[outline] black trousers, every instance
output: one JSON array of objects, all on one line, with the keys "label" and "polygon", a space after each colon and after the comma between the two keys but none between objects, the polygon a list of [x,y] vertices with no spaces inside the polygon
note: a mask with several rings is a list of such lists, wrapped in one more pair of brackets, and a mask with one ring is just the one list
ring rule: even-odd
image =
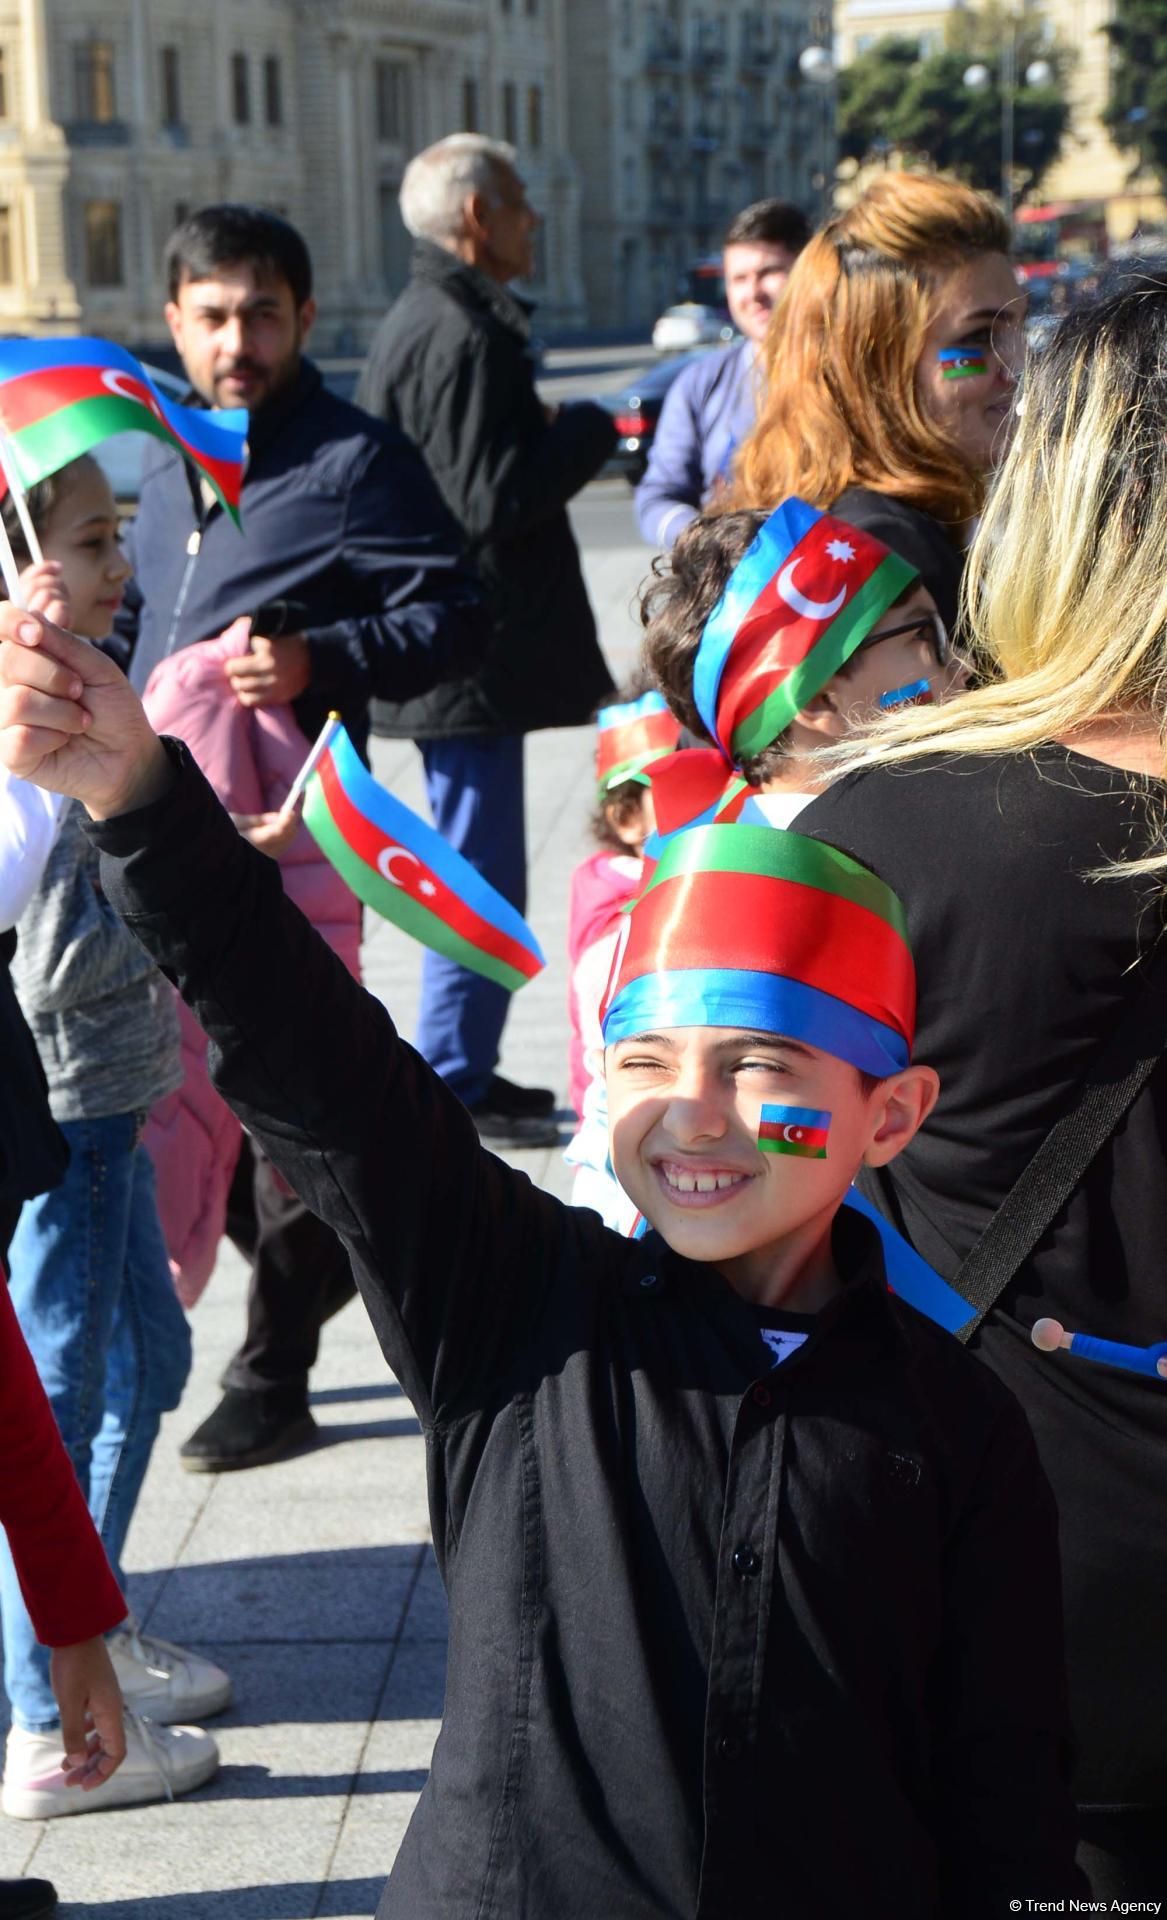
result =
[{"label": "black trousers", "polygon": [[1088,1876],[1093,1897],[1110,1901],[1167,1901],[1167,1807],[1114,1812],[1080,1810],[1078,1863]]},{"label": "black trousers", "polygon": [[300,1401],[306,1395],[309,1371],[316,1361],[322,1324],[351,1299],[356,1291],[349,1260],[340,1239],[301,1203],[263,1153],[245,1136],[228,1202],[227,1231],[235,1246],[252,1261],[246,1337],[224,1374],[225,1385]]}]

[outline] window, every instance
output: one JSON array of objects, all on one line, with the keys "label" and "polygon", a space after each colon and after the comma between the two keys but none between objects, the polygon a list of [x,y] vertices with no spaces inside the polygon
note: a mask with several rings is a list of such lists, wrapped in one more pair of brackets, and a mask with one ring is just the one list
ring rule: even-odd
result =
[{"label": "window", "polygon": [[179,201],[174,204],[173,215],[174,227],[177,228],[183,225],[190,216],[191,206],[189,202]]},{"label": "window", "polygon": [[163,46],[160,50],[160,119],[163,127],[173,128],[182,125],[182,117],[179,52],[175,46]]},{"label": "window", "polygon": [[509,143],[517,146],[519,139],[517,89],[513,82],[505,82],[502,89],[503,125],[503,138]]},{"label": "window", "polygon": [[632,80],[623,80],[620,87],[622,110],[622,123],[625,131],[636,132],[638,90],[637,83]]},{"label": "window", "polygon": [[401,61],[378,59],[375,68],[375,111],[377,138],[383,142],[411,145],[410,128],[409,67]]},{"label": "window", "polygon": [[108,124],[116,118],[116,110],[113,45],[109,42],[92,39],[75,46],[74,63],[77,119],[84,122]]},{"label": "window", "polygon": [[91,200],[84,203],[84,240],[87,283],[93,288],[116,287],[123,285],[121,204],[113,200]]},{"label": "window", "polygon": [[244,53],[235,53],[231,61],[231,81],[233,117],[236,125],[243,126],[250,124],[251,118],[250,79],[248,58]]},{"label": "window", "polygon": [[14,265],[12,209],[9,205],[0,205],[0,285],[12,285],[15,278]]},{"label": "window", "polygon": [[0,46],[0,121],[9,118],[8,93],[8,50]]},{"label": "window", "polygon": [[382,181],[380,188],[381,266],[387,291],[393,295],[404,287],[409,277],[412,242],[401,217],[399,202],[399,184]]},{"label": "window", "polygon": [[270,127],[277,128],[283,125],[282,76],[281,64],[278,56],[266,56],[263,66],[265,122]]},{"label": "window", "polygon": [[462,122],[463,130],[471,132],[479,132],[479,92],[477,79],[468,78],[463,81],[462,92]]},{"label": "window", "polygon": [[527,144],[532,151],[540,150],[543,143],[543,98],[542,87],[532,84],[527,91]]},{"label": "window", "polygon": [[527,15],[533,17],[537,15],[539,10],[539,0],[526,0],[526,11]]}]

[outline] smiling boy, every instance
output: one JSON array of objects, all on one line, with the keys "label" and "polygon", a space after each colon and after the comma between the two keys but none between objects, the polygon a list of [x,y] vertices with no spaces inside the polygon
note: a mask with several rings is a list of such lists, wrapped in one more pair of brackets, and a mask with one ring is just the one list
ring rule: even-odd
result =
[{"label": "smiling boy", "polygon": [[555,1200],[482,1149],[469,1116],[282,895],[276,870],[237,835],[181,747],[158,742],[116,668],[52,628],[0,609],[0,755],[14,772],[79,794],[95,819],[105,888],[212,1035],[218,1085],[297,1191],[344,1237],[376,1332],[426,1431],[435,1551],[451,1598],[447,1706],[431,1772],[378,1909],[381,1920],[855,1920],[988,1920],[1015,1901],[1078,1892],[1067,1787],[1054,1512],[1020,1409],[985,1368],[887,1291],[877,1235],[839,1202],[859,1164],[881,1165],[906,1144],[933,1102],[936,1077],[910,1059],[915,983],[898,901],[875,877],[833,849],[769,827],[707,826],[668,842],[615,965],[604,1025],[617,1173],[653,1227],[633,1242]]}]

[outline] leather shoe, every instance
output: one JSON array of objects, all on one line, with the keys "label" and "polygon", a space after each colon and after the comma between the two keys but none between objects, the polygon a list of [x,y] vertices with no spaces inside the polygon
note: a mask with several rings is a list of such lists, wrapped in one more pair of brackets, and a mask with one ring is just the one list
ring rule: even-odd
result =
[{"label": "leather shoe", "polygon": [[520,1086],[495,1073],[489,1081],[483,1104],[500,1113],[514,1117],[549,1116],[555,1111],[556,1095],[552,1089]]},{"label": "leather shoe", "polygon": [[0,1920],[51,1920],[59,1912],[55,1888],[50,1882],[40,1879],[0,1879]]},{"label": "leather shoe", "polygon": [[178,1450],[181,1467],[190,1472],[226,1472],[272,1463],[305,1446],[318,1430],[304,1398],[293,1400],[228,1386],[219,1405]]}]

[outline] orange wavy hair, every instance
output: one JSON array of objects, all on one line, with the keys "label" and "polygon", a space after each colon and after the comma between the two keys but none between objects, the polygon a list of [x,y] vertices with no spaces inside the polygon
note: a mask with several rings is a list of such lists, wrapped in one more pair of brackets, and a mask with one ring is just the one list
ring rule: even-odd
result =
[{"label": "orange wavy hair", "polygon": [[932,314],[936,288],[946,274],[979,254],[1009,251],[1009,230],[1002,210],[991,198],[951,180],[907,172],[882,175],[848,210],[829,221],[800,253],[762,348],[766,387],[756,426],[739,451],[730,501],[735,508],[767,508],[794,494],[826,509],[852,484],[898,497],[956,529],[981,511],[985,484],[919,408],[914,377]]}]

